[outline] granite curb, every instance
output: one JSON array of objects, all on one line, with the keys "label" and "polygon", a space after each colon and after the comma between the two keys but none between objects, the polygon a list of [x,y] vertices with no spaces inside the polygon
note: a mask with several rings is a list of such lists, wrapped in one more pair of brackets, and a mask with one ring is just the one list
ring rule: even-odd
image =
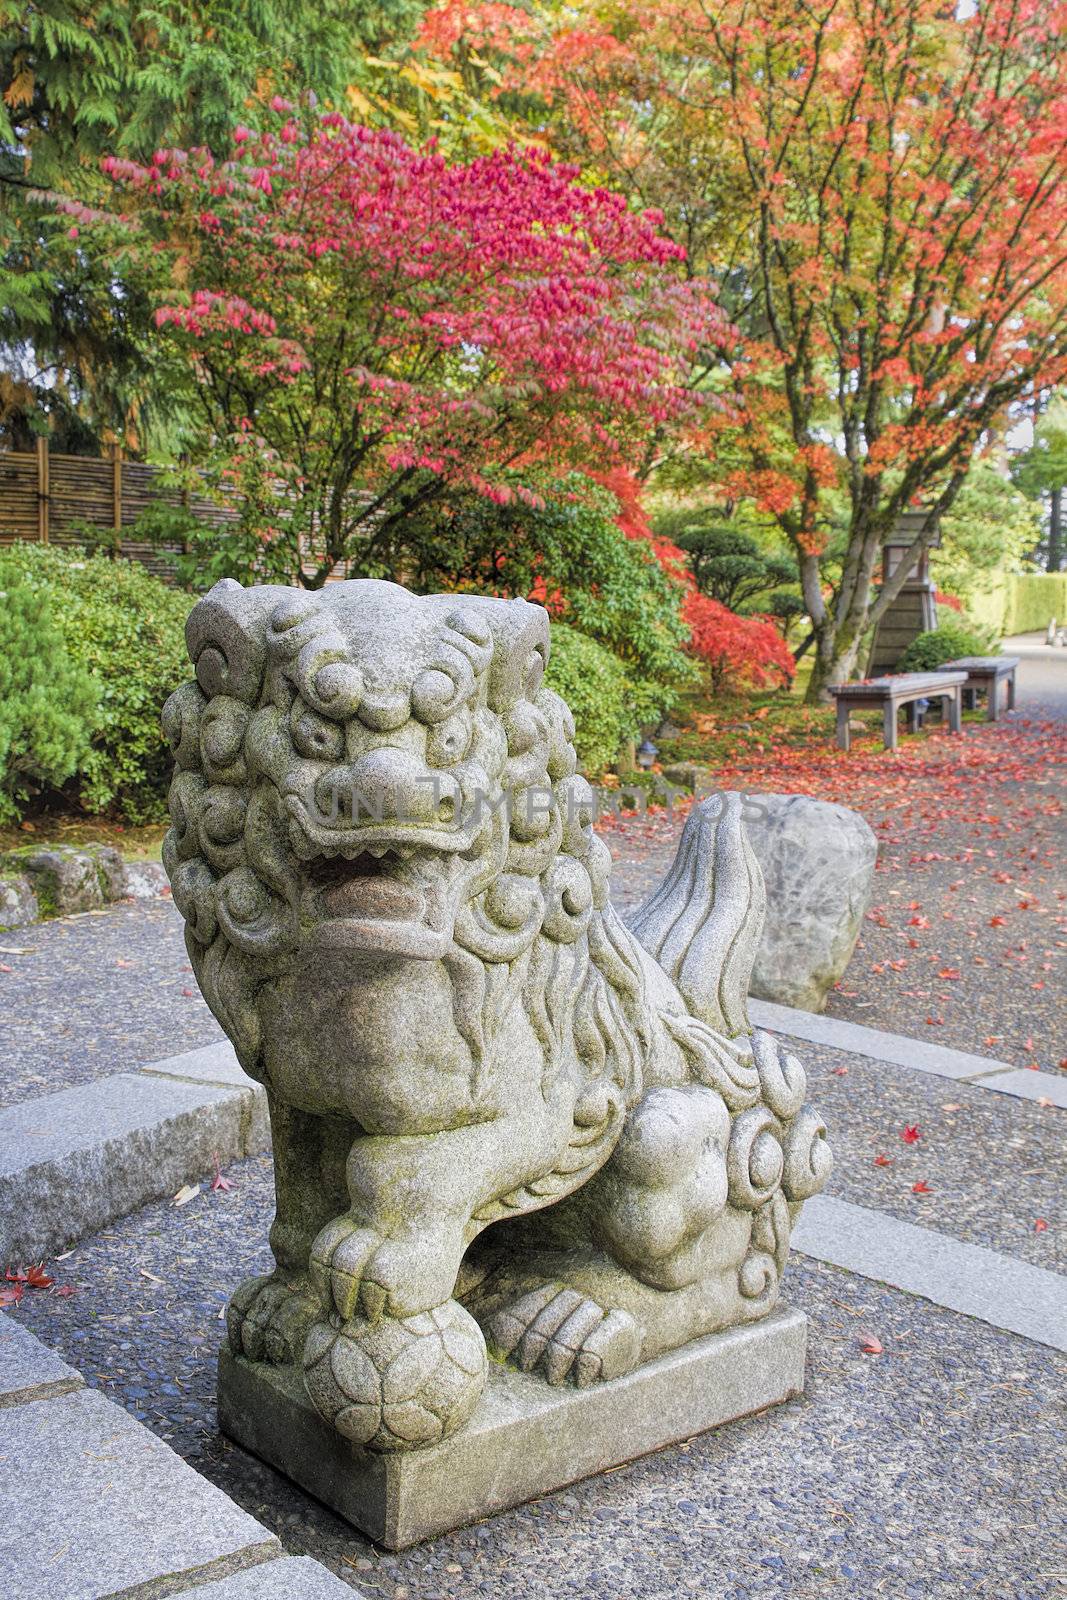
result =
[{"label": "granite curb", "polygon": [[147,1064],[140,1072],[119,1073],[0,1110],[0,1263],[46,1259],[117,1218],[176,1191],[211,1168],[270,1148],[265,1090],[242,1073],[228,1041]]},{"label": "granite curb", "polygon": [[764,1030],[990,1090],[1067,1109],[1067,1078],[1056,1074],[1017,1068],[1012,1064],[827,1016],[752,998],[747,1003],[752,1024]]},{"label": "granite curb", "polygon": [[156,1600],[185,1593],[197,1600],[276,1600],[295,1594],[312,1600],[352,1600],[353,1590],[311,1558],[288,1558],[277,1538],[128,1413],[96,1390],[15,1321],[0,1314],[0,1555],[0,1590],[13,1594],[26,1588],[32,1551],[32,1591],[41,1600]]}]

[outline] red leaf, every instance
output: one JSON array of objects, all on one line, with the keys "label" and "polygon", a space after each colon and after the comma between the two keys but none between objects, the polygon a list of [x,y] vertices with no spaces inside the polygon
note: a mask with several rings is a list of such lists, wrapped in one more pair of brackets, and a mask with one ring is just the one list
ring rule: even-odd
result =
[{"label": "red leaf", "polygon": [[42,1262],[35,1266],[31,1266],[26,1273],[26,1281],[32,1288],[45,1288],[51,1286],[54,1280],[45,1273]]},{"label": "red leaf", "polygon": [[0,1307],[16,1305],[23,1299],[24,1289],[22,1283],[16,1283],[14,1287],[9,1289],[0,1289]]},{"label": "red leaf", "polygon": [[933,1192],[929,1185],[924,1180],[920,1180],[912,1186],[912,1192],[919,1194],[927,1194]]},{"label": "red leaf", "polygon": [[883,1347],[880,1341],[874,1335],[865,1335],[860,1337],[859,1346],[861,1353],[877,1356],[883,1353]]},{"label": "red leaf", "polygon": [[919,1125],[906,1125],[900,1135],[904,1142],[910,1145],[919,1142],[921,1135],[921,1131]]},{"label": "red leaf", "polygon": [[1034,1222],[1034,1231],[1040,1233],[1048,1230],[1048,1224],[1046,1220],[1042,1218],[1037,1218]]},{"label": "red leaf", "polygon": [[1005,919],[998,915],[994,915],[989,921],[989,926],[993,927],[1004,926],[1005,924]]},{"label": "red leaf", "polygon": [[64,1284],[55,1287],[53,1291],[56,1296],[63,1297],[69,1297],[74,1295],[77,1291],[76,1286],[69,1284]]},{"label": "red leaf", "polygon": [[890,1158],[883,1154],[879,1154],[874,1158],[873,1163],[875,1166],[882,1167],[886,1167],[892,1164]]}]

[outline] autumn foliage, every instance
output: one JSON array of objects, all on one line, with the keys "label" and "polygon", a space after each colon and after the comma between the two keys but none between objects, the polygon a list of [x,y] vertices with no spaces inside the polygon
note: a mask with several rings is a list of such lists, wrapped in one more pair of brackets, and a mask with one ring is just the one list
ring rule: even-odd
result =
[{"label": "autumn foliage", "polygon": [[[774,520],[793,545],[818,643],[814,690],[857,669],[862,638],[888,607],[905,575],[875,591],[881,541],[901,511],[920,503],[930,511],[922,542],[956,499],[978,445],[1004,426],[1011,408],[1067,374],[1067,85],[1064,4],[1032,0],[985,0],[972,7],[945,6],[941,0],[794,0],[650,1],[639,16],[609,0],[579,0],[565,11],[445,2],[422,23],[422,48],[451,59],[468,78],[487,56],[502,95],[525,102],[532,127],[547,126],[560,147],[634,199],[662,206],[668,228],[686,247],[690,271],[719,277],[742,338],[708,353],[702,379],[725,403],[708,411],[703,438],[687,440],[692,472]],[[831,534],[845,523],[845,554]]]},{"label": "autumn foliage", "polygon": [[396,575],[403,570],[403,522],[444,493],[537,503],[536,477],[590,462],[626,462],[640,450],[649,426],[673,426],[699,408],[689,376],[698,349],[725,326],[708,290],[679,276],[680,247],[663,234],[654,215],[636,213],[620,195],[578,184],[576,171],[534,150],[501,150],[467,164],[450,163],[432,146],[417,152],[391,132],[355,126],[336,114],[305,121],[278,101],[272,128],[236,130],[234,159],[218,162],[206,151],[161,150],[148,165],[108,160],[126,225],[124,249],[158,285],[156,321],[170,348],[184,357],[224,472],[263,538],[260,571],[315,586],[340,562],[355,574]]}]

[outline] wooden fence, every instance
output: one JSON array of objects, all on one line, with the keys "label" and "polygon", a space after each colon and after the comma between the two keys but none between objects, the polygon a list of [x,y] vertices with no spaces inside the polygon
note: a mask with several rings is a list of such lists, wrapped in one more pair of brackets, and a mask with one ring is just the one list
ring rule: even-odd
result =
[{"label": "wooden fence", "polygon": [[138,560],[161,576],[173,576],[176,550],[128,537],[125,532],[149,505],[162,500],[185,505],[199,521],[216,526],[235,520],[236,513],[201,497],[158,491],[162,468],[123,460],[119,447],[113,446],[105,459],[52,453],[42,436],[35,452],[0,451],[0,546],[19,540],[66,545],[78,543],[77,523],[86,523],[116,536],[122,555]]}]

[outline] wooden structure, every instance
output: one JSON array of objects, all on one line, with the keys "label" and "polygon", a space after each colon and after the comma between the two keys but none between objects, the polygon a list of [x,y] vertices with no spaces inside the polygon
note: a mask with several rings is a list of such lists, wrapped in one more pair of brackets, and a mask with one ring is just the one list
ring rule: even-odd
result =
[{"label": "wooden structure", "polygon": [[[928,552],[924,552],[907,578],[901,591],[882,617],[875,634],[868,670],[872,675],[894,669],[908,645],[921,633],[931,631],[937,628],[936,589],[929,573]],[[910,547],[923,528],[926,512],[903,513],[883,545],[883,583],[896,574]],[[930,548],[936,548],[941,541],[937,533]]]},{"label": "wooden structure", "polygon": [[942,670],[937,672],[890,675],[845,685],[831,686],[830,693],[835,697],[837,741],[839,748],[847,751],[850,747],[849,719],[853,710],[878,708],[883,710],[885,749],[897,749],[897,722],[900,706],[907,706],[909,711],[909,730],[915,732],[918,728],[918,701],[939,698],[948,702],[948,722],[951,733],[961,733],[962,689],[968,678],[967,672]]},{"label": "wooden structure", "polygon": [[130,537],[127,530],[148,507],[162,499],[186,505],[197,520],[217,527],[236,520],[236,512],[202,497],[159,490],[163,468],[123,460],[119,446],[112,446],[107,456],[99,458],[52,453],[44,436],[38,438],[35,452],[0,451],[0,547],[16,540],[67,545],[78,543],[77,523],[88,523],[103,533],[110,532],[120,553],[165,576],[172,574],[174,551]]},{"label": "wooden structure", "polygon": [[959,658],[943,664],[937,671],[942,673],[964,671],[968,677],[963,689],[964,699],[973,704],[979,691],[987,694],[987,721],[998,721],[1002,684],[1006,684],[1006,705],[1009,710],[1014,709],[1016,696],[1015,677],[1020,658],[1009,656]]}]

